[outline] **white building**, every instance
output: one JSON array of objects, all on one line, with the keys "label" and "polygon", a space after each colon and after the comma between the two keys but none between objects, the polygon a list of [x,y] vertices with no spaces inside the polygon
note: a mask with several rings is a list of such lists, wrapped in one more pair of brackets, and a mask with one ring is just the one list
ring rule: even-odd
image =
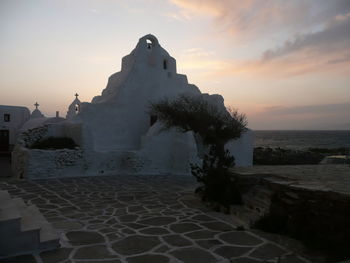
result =
[{"label": "white building", "polygon": [[30,117],[30,113],[28,108],[20,106],[12,106],[0,105],[0,151],[7,151],[11,150],[16,142],[17,137],[20,129],[24,123],[28,121]]},{"label": "white building", "polygon": [[[210,102],[225,110],[224,101],[221,95],[214,95],[202,94],[196,86],[188,83],[186,76],[177,73],[176,60],[170,56],[166,50],[161,47],[157,39],[152,35],[146,35],[140,39],[134,50],[122,59],[121,71],[110,76],[107,85],[100,96],[94,97],[91,103],[82,103],[76,98],[69,107],[66,118],[71,121],[52,125],[41,131],[43,136],[64,136],[72,138],[82,148],[81,159],[76,158],[81,153],[72,152],[64,152],[70,167],[57,167],[57,158],[54,153],[44,153],[38,152],[30,154],[31,158],[37,156],[35,168],[32,172],[25,170],[29,173],[28,177],[40,177],[40,170],[45,171],[45,175],[54,177],[81,173],[94,175],[111,173],[148,174],[162,173],[171,174],[190,174],[189,162],[198,162],[200,149],[197,144],[192,132],[182,133],[174,129],[163,132],[161,123],[152,121],[148,111],[151,102],[156,102],[164,98],[172,99],[182,94],[197,96],[203,96]],[[236,165],[244,166],[252,164],[253,148],[252,136],[249,130],[240,139],[229,142],[226,146],[236,158]],[[47,168],[51,165],[56,167],[48,172]],[[39,158],[48,158],[45,162]],[[48,159],[52,155],[52,162]],[[73,165],[72,160],[77,160]],[[66,161],[62,161],[63,166]]]}]

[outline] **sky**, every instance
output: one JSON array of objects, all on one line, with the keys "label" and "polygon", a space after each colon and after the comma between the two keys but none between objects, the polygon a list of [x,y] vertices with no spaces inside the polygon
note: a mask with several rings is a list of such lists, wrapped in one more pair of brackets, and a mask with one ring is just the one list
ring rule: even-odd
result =
[{"label": "sky", "polygon": [[81,101],[89,102],[105,88],[109,76],[120,70],[122,57],[130,53],[142,36],[150,33],[156,36],[161,44],[177,61],[178,72],[187,75],[189,82],[198,86],[203,93],[220,94],[225,98],[225,105],[234,108],[247,115],[249,128],[282,130],[287,129],[344,129],[350,130],[350,0],[239,0],[37,0],[0,0],[0,105],[12,105],[25,106],[33,110],[35,101],[40,104],[40,109],[46,116],[54,116],[57,110],[64,116],[77,91]]}]

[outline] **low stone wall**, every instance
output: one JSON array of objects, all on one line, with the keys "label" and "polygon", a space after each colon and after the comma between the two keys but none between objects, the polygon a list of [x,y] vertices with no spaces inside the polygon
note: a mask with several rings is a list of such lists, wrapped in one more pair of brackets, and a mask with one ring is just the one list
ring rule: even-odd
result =
[{"label": "low stone wall", "polygon": [[292,237],[303,241],[309,247],[320,250],[328,256],[328,262],[336,262],[343,259],[348,259],[350,256],[349,246],[350,242],[350,196],[338,193],[309,189],[303,187],[283,185],[278,191],[275,191],[272,197],[270,209],[268,214],[258,222],[257,226],[265,230],[286,234]]},{"label": "low stone wall", "polygon": [[38,179],[75,176],[83,173],[84,167],[84,162],[82,156],[82,150],[78,149],[70,150],[72,149],[47,150],[29,149],[22,147],[17,147],[12,154],[12,169],[13,173],[16,178]]},{"label": "low stone wall", "polygon": [[350,194],[342,192],[331,191],[323,186],[321,182],[306,182],[295,180],[281,176],[270,174],[260,174],[234,173],[233,178],[236,182],[244,203],[244,208],[251,213],[248,224],[254,227],[259,228],[265,231],[287,235],[302,241],[310,248],[322,251],[328,257],[327,262],[335,262],[350,258],[350,253],[348,245],[350,241]]},{"label": "low stone wall", "polygon": [[[151,174],[167,174],[167,168],[160,165],[153,159],[139,151],[116,151],[100,152],[83,150],[79,148],[73,149],[65,149],[47,150],[31,149],[17,145],[15,150],[12,153],[12,170],[14,177],[19,178],[34,179],[55,178],[85,176],[113,175],[126,174],[140,174],[144,175]],[[176,170],[171,174],[175,176],[179,174],[183,175],[185,173],[176,173]]]}]

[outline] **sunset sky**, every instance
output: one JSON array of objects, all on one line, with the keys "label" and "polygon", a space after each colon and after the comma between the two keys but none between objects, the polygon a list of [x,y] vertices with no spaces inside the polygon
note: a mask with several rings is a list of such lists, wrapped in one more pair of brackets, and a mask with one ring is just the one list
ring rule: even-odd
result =
[{"label": "sunset sky", "polygon": [[41,112],[52,117],[57,109],[63,117],[76,92],[80,94],[80,99],[88,102],[105,88],[108,76],[120,70],[122,57],[130,53],[137,43],[139,38],[150,33],[157,37],[161,45],[177,60],[178,72],[187,75],[189,82],[198,86],[202,92],[223,95],[225,104],[247,114],[250,128],[255,129],[350,129],[350,0],[344,0],[189,0],[0,0],[0,104],[25,106],[32,110],[36,101],[40,104]]}]

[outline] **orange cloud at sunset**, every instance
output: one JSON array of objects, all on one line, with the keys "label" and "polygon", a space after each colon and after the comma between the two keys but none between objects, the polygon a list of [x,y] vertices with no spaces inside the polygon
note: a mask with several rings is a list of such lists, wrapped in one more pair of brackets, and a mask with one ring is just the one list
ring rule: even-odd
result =
[{"label": "orange cloud at sunset", "polygon": [[226,0],[221,1],[211,0],[195,0],[191,1],[181,0],[172,0],[170,1],[181,9],[181,13],[188,17],[192,16],[188,14],[196,14],[212,16],[215,20],[216,24],[222,29],[231,34],[249,34],[253,32],[255,33],[259,31],[265,32],[278,26],[293,27],[299,26],[306,18],[308,11],[311,7],[306,1],[295,1],[291,2],[281,1],[271,1],[249,0],[236,1]]},{"label": "orange cloud at sunset", "polygon": [[[194,67],[210,65],[215,66],[207,68],[209,76],[219,76],[233,74],[255,74],[273,77],[288,77],[318,72],[330,72],[334,74],[349,74],[350,68],[350,13],[339,14],[334,10],[330,9],[321,24],[317,15],[313,15],[314,23],[321,27],[316,30],[290,36],[283,42],[274,42],[274,46],[268,47],[255,58],[234,60],[228,60],[212,56],[207,64],[207,55],[187,58],[191,63],[186,62],[186,67],[191,65]],[[307,1],[297,1],[287,4],[283,1],[266,1],[250,0],[237,2],[231,1],[214,1],[210,0],[198,1],[171,0],[172,2],[184,10],[199,14],[207,14],[212,16],[228,27],[231,32],[237,32],[236,39],[248,34],[262,35],[255,31],[260,30],[264,32],[272,29],[274,24],[285,29],[292,19],[298,23],[292,23],[296,28],[299,23],[305,23],[312,7]],[[350,3],[345,10],[350,9]]]}]

